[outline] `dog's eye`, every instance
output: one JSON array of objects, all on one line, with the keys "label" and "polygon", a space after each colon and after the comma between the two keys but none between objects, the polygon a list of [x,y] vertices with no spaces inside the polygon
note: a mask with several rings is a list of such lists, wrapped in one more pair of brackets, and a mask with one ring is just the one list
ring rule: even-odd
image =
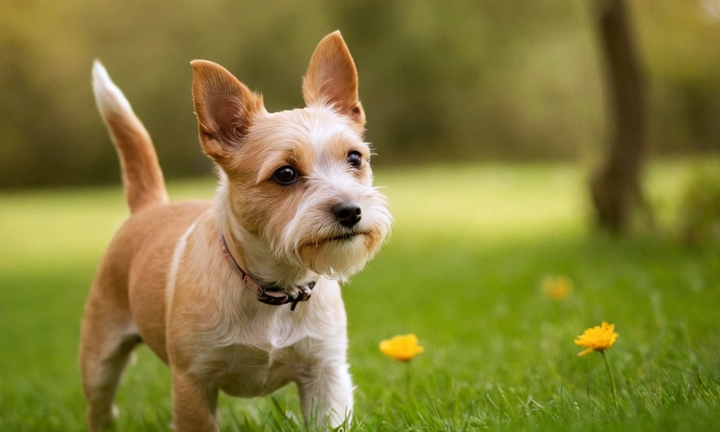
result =
[{"label": "dog's eye", "polygon": [[287,165],[280,168],[275,171],[273,175],[273,179],[280,185],[289,185],[299,180],[299,176],[296,170],[291,166]]},{"label": "dog's eye", "polygon": [[355,151],[350,151],[348,154],[347,160],[350,165],[355,169],[360,169],[362,165],[362,156],[359,152]]}]

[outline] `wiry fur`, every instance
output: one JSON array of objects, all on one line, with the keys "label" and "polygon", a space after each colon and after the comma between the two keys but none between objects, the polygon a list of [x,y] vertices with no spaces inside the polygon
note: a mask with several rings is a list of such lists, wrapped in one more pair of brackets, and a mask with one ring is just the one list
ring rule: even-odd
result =
[{"label": "wiry fur", "polygon": [[[363,141],[365,116],[357,96],[357,77],[353,61],[338,31],[319,42],[302,85],[307,108],[275,113],[266,112],[261,98],[221,67],[208,61],[195,61],[193,92],[202,148],[217,164],[220,182],[214,202],[168,202],[161,173],[151,141],[127,101],[98,62],[93,68],[93,86],[100,111],[121,157],[125,190],[132,214],[116,234],[101,263],[87,303],[82,328],[80,356],[89,430],[100,430],[111,424],[113,396],[131,351],[142,340],[171,368],[173,380],[173,421],[175,431],[216,431],[215,410],[218,390],[243,398],[268,394],[292,381],[298,385],[305,420],[312,418],[311,407],[317,407],[317,418],[338,426],[353,410],[352,384],[347,365],[346,318],[338,282],[361,270],[385,241],[392,221],[384,197],[372,185],[369,145]],[[262,305],[226,262],[218,240],[223,233],[238,264],[261,283],[277,285],[293,296],[311,281],[317,282],[310,298],[291,313],[290,306]],[[361,219],[348,227],[332,209],[342,203],[355,203],[362,211]],[[277,170],[290,165],[299,175],[294,183],[283,185],[273,178]]]}]

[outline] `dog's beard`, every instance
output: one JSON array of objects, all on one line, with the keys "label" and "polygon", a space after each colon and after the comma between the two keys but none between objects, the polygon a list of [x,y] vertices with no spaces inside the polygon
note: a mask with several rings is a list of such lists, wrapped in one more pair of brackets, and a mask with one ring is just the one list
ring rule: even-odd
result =
[{"label": "dog's beard", "polygon": [[344,281],[361,270],[380,248],[385,238],[385,233],[374,231],[367,231],[362,233],[344,237],[329,239],[320,243],[307,243],[298,247],[297,255],[302,263],[313,271],[333,279]]},{"label": "dog's beard", "polygon": [[386,198],[375,191],[373,195],[360,204],[363,209],[362,220],[352,228],[342,227],[328,211],[313,210],[311,206],[298,213],[285,230],[281,247],[278,248],[286,258],[292,260],[314,272],[336,280],[344,281],[361,270],[365,265],[379,250],[388,235],[392,222],[392,218],[385,204]]}]

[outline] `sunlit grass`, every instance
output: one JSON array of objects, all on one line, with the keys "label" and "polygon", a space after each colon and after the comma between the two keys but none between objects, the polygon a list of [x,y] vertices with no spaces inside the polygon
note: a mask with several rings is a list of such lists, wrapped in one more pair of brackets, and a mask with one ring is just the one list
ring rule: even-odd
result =
[{"label": "sunlit grass", "polygon": [[[720,419],[720,338],[717,309],[720,299],[720,252],[715,247],[687,248],[674,239],[673,222],[688,164],[655,164],[650,171],[649,196],[660,208],[659,231],[620,241],[590,233],[584,171],[572,165],[550,164],[511,166],[491,164],[398,169],[376,173],[376,182],[389,197],[396,222],[392,238],[376,259],[344,289],[349,319],[351,369],[356,385],[356,429],[365,431],[430,430],[710,430]],[[128,213],[119,187],[0,195],[0,334],[0,430],[83,430],[83,404],[77,367],[78,332],[85,296],[104,247]],[[140,349],[137,364],[128,370],[117,399],[122,413],[117,430],[167,430],[170,419],[170,380],[167,368],[146,349]],[[247,401],[222,397],[219,409],[224,430],[302,430],[295,388],[288,388],[271,397]],[[617,381],[618,411],[614,407],[601,357],[578,358],[573,339],[585,329],[602,321],[615,322],[620,338],[607,354]],[[412,392],[407,392],[407,368],[379,353],[378,342],[394,335],[415,333],[426,352],[412,360]],[[170,184],[172,197],[212,197],[213,179]],[[555,302],[544,294],[543,281],[556,274],[572,280],[573,291],[567,298]]]},{"label": "sunlit grass", "polygon": [[524,166],[520,177],[511,167],[487,164],[478,166],[444,166],[418,170],[406,169],[379,176],[378,183],[389,185],[382,191],[389,196],[396,221],[396,232],[400,234],[413,232],[419,235],[452,235],[473,236],[496,240],[542,236],[560,227],[569,232],[576,234],[585,227],[585,207],[583,173],[575,167],[568,165],[550,165]]}]

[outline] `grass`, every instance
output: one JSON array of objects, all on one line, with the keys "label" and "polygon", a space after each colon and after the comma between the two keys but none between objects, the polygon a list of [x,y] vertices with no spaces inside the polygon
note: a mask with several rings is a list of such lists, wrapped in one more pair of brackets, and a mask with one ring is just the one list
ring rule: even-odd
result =
[{"label": "grass", "polygon": [[[619,241],[589,232],[583,170],[571,165],[471,165],[401,169],[378,173],[376,183],[385,185],[396,221],[393,236],[382,252],[344,291],[349,320],[351,370],[356,384],[356,420],[350,429],[366,431],[555,430],[711,430],[720,420],[720,252],[715,244],[688,249],[676,240],[671,229],[679,194],[690,168],[684,163],[656,163],[650,172],[649,193],[658,210],[659,230]],[[83,431],[83,406],[77,362],[78,331],[85,297],[101,252],[127,213],[119,188],[0,194],[0,431]],[[117,399],[121,410],[117,430],[170,430],[170,378],[166,367],[142,347],[136,364],[127,371]],[[219,409],[223,430],[303,430],[295,389],[290,387],[264,399],[244,400],[222,397]],[[578,358],[573,338],[604,320],[615,324],[620,338],[606,353],[617,383],[619,407],[616,411],[601,355]],[[406,365],[382,356],[377,348],[380,339],[413,331],[426,351]],[[547,275],[565,275],[573,281],[574,293],[564,301],[551,301],[539,289]],[[211,196],[212,180],[170,184],[173,198]]]}]

